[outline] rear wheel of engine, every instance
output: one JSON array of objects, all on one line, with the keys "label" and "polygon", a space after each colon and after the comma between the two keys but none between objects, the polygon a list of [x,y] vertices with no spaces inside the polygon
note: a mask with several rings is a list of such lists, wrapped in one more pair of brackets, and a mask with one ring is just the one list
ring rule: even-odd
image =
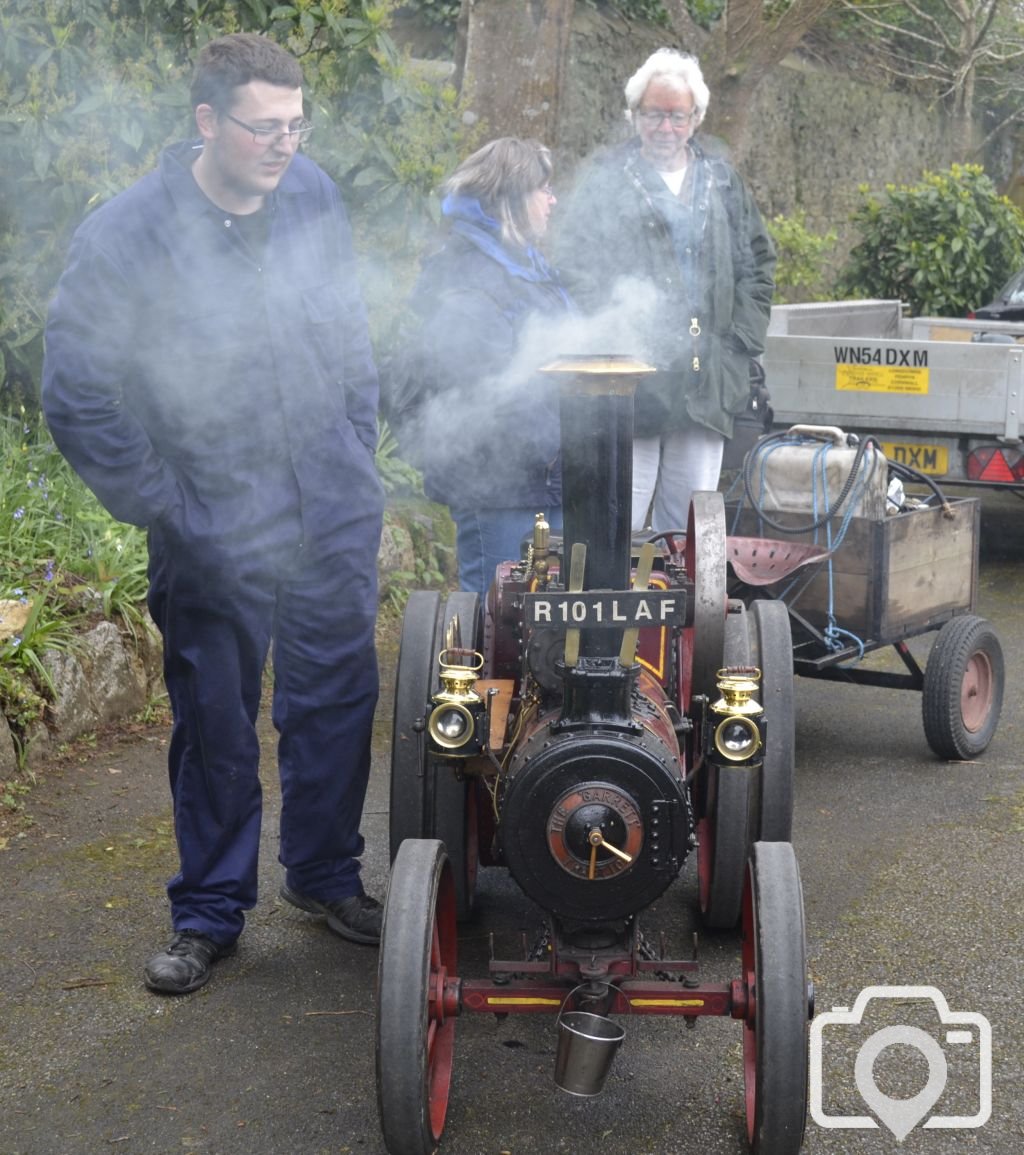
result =
[{"label": "rear wheel of engine", "polygon": [[981,754],[988,746],[998,726],[1005,684],[1005,667],[1001,646],[990,622],[973,615],[963,615],[952,619],[943,626],[934,642],[925,668],[922,707],[924,729],[928,744],[938,757],[950,760],[968,760]]},{"label": "rear wheel of engine", "polygon": [[454,880],[443,845],[437,840],[406,840],[399,849],[392,868],[385,907],[378,968],[376,1051],[377,1102],[382,1132],[389,1155],[430,1155],[436,1150],[444,1125],[449,1101],[455,1037],[454,999],[446,996],[446,985],[457,978],[457,941]]},{"label": "rear wheel of engine", "polygon": [[[473,914],[479,860],[477,800],[477,783],[475,778],[456,777],[456,764],[437,762],[433,775],[433,792],[430,811],[431,823],[424,836],[439,838],[444,842],[454,875],[458,918],[465,921]],[[450,594],[438,622],[435,657],[446,648],[450,626],[457,617],[458,623],[453,640],[458,647],[477,652],[482,652],[480,620],[480,599],[476,593],[458,592]]]},{"label": "rear wheel of engine", "polygon": [[[750,770],[727,766],[721,767],[708,762],[698,776],[695,794],[698,846],[697,858],[699,897],[702,920],[708,927],[726,929],[735,927],[739,919],[750,837],[748,823]],[[744,666],[750,663],[749,619],[743,602],[729,602],[729,611],[725,618],[721,665],[726,666]]]},{"label": "rear wheel of engine", "polygon": [[431,697],[440,689],[438,656],[445,648],[452,620],[458,618],[456,645],[469,649],[480,649],[479,598],[475,593],[453,592],[441,607],[440,595],[432,591],[413,591],[406,606],[397,665],[392,749],[389,839],[392,862],[406,838],[440,838],[445,844],[455,881],[459,919],[468,919],[472,915],[479,858],[475,780],[457,777],[454,763],[437,758],[428,751],[425,724],[432,708]]},{"label": "rear wheel of engine", "polygon": [[732,929],[739,923],[748,848],[748,787],[751,772],[747,769],[707,763],[700,774],[697,795],[697,863],[699,900],[702,920],[709,928]]},{"label": "rear wheel of engine", "polygon": [[748,666],[752,664],[752,649],[749,635],[750,625],[750,616],[744,602],[738,599],[729,599],[728,610],[725,621],[722,667]]},{"label": "rear wheel of engine", "polygon": [[394,861],[402,842],[408,838],[421,838],[427,836],[427,785],[430,768],[424,729],[435,678],[437,652],[434,648],[440,612],[440,595],[433,591],[412,591],[409,596],[404,614],[397,664],[392,739],[389,820],[390,859]]},{"label": "rear wheel of engine", "polygon": [[691,694],[713,695],[716,689],[717,673],[722,666],[725,640],[727,597],[726,589],[727,567],[725,508],[722,493],[698,491],[692,495],[684,551],[686,574],[694,584],[693,629],[684,632],[684,645],[689,647],[690,685],[688,694],[684,693],[684,706],[688,706]]},{"label": "rear wheel of engine", "polygon": [[791,840],[795,785],[794,683],[791,630],[788,609],[782,601],[758,599],[751,604],[750,611],[753,627],[752,663],[760,668],[762,704],[765,718],[765,744],[761,769],[755,773],[751,788],[750,836],[754,841],[787,842]]},{"label": "rear wheel of engine", "polygon": [[796,1155],[802,1144],[807,1108],[809,994],[807,981],[804,912],[799,870],[791,844],[758,842],[753,848],[743,895],[742,946],[743,981],[747,994],[747,1011],[743,1025],[745,1108],[748,1142],[755,1155]]}]

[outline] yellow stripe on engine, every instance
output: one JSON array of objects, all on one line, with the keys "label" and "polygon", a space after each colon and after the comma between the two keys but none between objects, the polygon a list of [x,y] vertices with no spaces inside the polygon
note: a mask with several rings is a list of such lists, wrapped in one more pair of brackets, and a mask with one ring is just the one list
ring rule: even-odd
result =
[{"label": "yellow stripe on engine", "polygon": [[525,998],[509,997],[487,997],[487,1005],[530,1005],[561,1006],[561,1000],[557,999],[534,997]]},{"label": "yellow stripe on engine", "polygon": [[703,1007],[706,1001],[702,999],[630,999],[630,1005],[639,1007],[644,1006],[648,1006],[655,1007],[659,1006],[670,1007]]}]

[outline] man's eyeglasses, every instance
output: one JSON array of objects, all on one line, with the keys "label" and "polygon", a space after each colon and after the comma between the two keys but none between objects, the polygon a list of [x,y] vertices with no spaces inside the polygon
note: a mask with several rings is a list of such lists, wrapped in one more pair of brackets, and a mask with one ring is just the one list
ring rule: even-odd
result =
[{"label": "man's eyeglasses", "polygon": [[680,111],[671,111],[656,109],[639,109],[636,114],[639,120],[651,127],[658,127],[664,119],[668,119],[674,129],[686,126],[697,118],[697,109],[688,112]]},{"label": "man's eyeglasses", "polygon": [[249,125],[231,114],[225,112],[224,116],[231,121],[251,134],[255,144],[275,144],[283,140],[290,141],[294,140],[300,144],[306,141],[313,130],[313,124],[307,120],[303,119],[294,127],[289,129],[271,128],[260,128]]}]

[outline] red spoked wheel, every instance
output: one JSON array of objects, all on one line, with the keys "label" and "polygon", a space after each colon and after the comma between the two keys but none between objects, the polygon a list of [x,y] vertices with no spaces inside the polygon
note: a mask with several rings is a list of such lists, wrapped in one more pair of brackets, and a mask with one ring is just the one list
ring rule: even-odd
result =
[{"label": "red spoked wheel", "polygon": [[409,839],[403,842],[393,863],[386,900],[378,969],[376,1051],[377,1104],[388,1155],[432,1155],[443,1132],[449,1101],[455,1042],[457,946],[455,886],[444,846],[439,840]]},{"label": "red spoked wheel", "polygon": [[807,1109],[809,992],[807,982],[804,913],[799,870],[791,844],[759,842],[753,846],[743,897],[742,942],[743,1042],[745,1108],[748,1142],[755,1155],[794,1155],[801,1148]]}]

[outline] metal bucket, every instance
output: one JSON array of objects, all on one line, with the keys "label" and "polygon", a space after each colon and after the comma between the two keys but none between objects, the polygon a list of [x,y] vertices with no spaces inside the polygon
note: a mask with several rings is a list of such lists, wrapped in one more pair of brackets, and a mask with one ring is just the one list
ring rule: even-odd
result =
[{"label": "metal bucket", "polygon": [[608,1018],[590,1012],[562,1010],[557,1022],[558,1036],[554,1079],[557,1086],[570,1094],[586,1097],[597,1095],[601,1092],[616,1053],[625,1036],[624,1029]]}]

